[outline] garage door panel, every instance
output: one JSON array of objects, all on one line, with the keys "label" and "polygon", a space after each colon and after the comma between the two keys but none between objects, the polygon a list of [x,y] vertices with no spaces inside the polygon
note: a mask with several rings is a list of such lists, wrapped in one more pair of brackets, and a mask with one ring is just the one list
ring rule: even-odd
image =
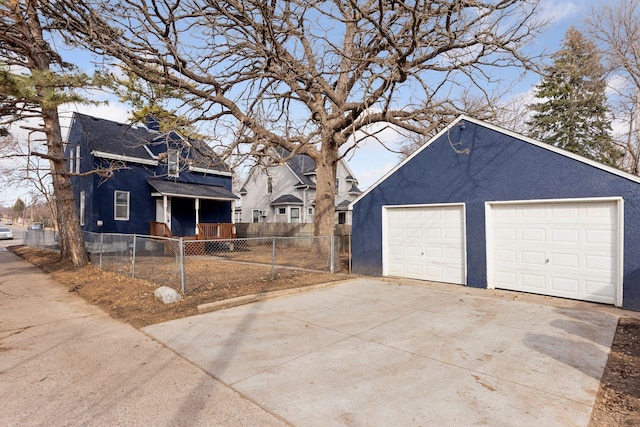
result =
[{"label": "garage door panel", "polygon": [[[385,227],[387,231],[386,244],[384,255],[385,274],[429,280],[457,283],[463,284],[465,279],[464,266],[464,227],[463,208],[460,204],[453,206],[426,206],[386,208],[386,222]],[[404,250],[397,250],[402,246]]]},{"label": "garage door panel", "polygon": [[523,251],[519,254],[521,254],[520,261],[521,263],[530,266],[541,266],[545,265],[546,261],[546,252],[542,251]]},{"label": "garage door panel", "polygon": [[592,201],[564,202],[544,202],[533,204],[492,204],[488,238],[492,252],[488,254],[491,264],[491,278],[495,287],[601,302],[614,303],[616,294],[618,246],[617,201]]},{"label": "garage door panel", "polygon": [[[530,291],[535,291],[546,288],[546,278],[544,275],[528,273],[521,273],[519,278],[521,283],[524,288]],[[516,281],[518,278],[518,274],[516,274]]]}]

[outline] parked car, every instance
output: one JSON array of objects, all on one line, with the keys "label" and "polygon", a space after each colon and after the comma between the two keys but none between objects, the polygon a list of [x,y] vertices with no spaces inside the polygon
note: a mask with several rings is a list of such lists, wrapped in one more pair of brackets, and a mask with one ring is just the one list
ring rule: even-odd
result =
[{"label": "parked car", "polygon": [[8,219],[10,220],[6,220],[5,223],[7,225],[12,225],[12,220]]},{"label": "parked car", "polygon": [[0,227],[0,239],[5,240],[12,240],[14,237],[14,235],[12,231],[7,227]]},{"label": "parked car", "polygon": [[28,228],[28,230],[43,230],[43,224],[41,223],[32,223]]}]

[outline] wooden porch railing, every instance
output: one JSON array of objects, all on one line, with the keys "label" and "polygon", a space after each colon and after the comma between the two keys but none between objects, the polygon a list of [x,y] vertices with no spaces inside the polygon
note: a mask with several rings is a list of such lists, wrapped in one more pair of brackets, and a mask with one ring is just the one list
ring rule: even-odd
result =
[{"label": "wooden porch railing", "polygon": [[230,239],[236,239],[236,229],[235,224],[229,223],[201,223],[197,225],[198,229],[198,240]]},{"label": "wooden porch railing", "polygon": [[155,222],[155,221],[150,223],[150,235],[152,236],[167,237],[173,237],[173,236],[167,224],[162,222]]},{"label": "wooden porch railing", "polygon": [[[236,239],[236,229],[235,224],[229,223],[201,223],[197,225],[198,229],[197,240]],[[169,237],[174,237],[171,231],[166,223],[154,221],[150,223],[150,236]],[[195,238],[195,236],[187,236],[187,237]]]}]

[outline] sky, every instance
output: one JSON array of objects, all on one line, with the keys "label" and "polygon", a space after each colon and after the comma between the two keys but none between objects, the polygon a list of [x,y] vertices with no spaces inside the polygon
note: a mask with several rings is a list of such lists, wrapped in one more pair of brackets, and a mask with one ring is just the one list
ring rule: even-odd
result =
[{"label": "sky", "polygon": [[[562,43],[565,33],[572,25],[580,29],[585,18],[590,14],[591,8],[604,4],[608,0],[541,0],[541,6],[542,18],[550,21],[546,29],[536,40],[533,49],[538,50],[544,49],[550,53],[558,50]],[[397,154],[389,151],[372,139],[359,145],[358,149],[348,155],[346,159],[348,165],[358,182],[361,190],[366,190],[402,160]],[[67,126],[72,111],[80,111],[85,114],[106,119],[127,123],[129,115],[129,106],[110,100],[108,105],[94,105],[70,106],[60,113],[65,119],[62,126]],[[539,81],[539,77],[534,75],[525,75],[523,79],[519,72],[511,79],[514,82],[512,96],[517,97],[523,94],[532,94],[533,88]],[[29,200],[28,191],[23,189],[1,188],[0,193],[0,206],[12,206],[18,197]],[[397,135],[390,131],[384,134],[385,143],[392,148],[398,148],[401,141]],[[97,98],[104,97],[100,94],[95,94]],[[15,135],[21,137],[19,131]]]}]

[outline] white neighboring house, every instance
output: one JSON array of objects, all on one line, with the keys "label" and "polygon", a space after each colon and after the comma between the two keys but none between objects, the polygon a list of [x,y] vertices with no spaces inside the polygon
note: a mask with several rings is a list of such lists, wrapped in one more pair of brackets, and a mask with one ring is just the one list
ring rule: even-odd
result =
[{"label": "white neighboring house", "polygon": [[[285,162],[291,153],[281,148],[276,148],[273,157],[282,161],[275,160],[271,166],[253,166],[240,192],[242,199],[240,222],[313,223],[315,210],[316,178],[316,165],[313,159],[306,155],[295,155]],[[337,164],[335,200],[336,204],[336,224],[351,224],[351,213],[348,209],[349,204],[362,193],[357,186],[357,181],[345,161],[341,160]]]}]

